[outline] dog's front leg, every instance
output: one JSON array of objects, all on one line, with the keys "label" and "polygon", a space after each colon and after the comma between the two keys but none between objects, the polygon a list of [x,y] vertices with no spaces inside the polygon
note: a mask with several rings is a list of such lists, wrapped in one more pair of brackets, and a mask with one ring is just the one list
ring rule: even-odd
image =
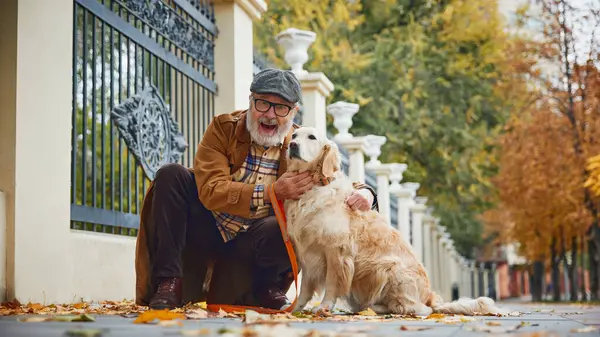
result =
[{"label": "dog's front leg", "polygon": [[306,268],[303,277],[301,284],[301,287],[296,304],[292,312],[298,312],[303,310],[307,304],[312,298],[314,294],[316,288],[316,284],[312,277],[306,273]]},{"label": "dog's front leg", "polygon": [[349,294],[354,274],[354,262],[348,251],[342,248],[332,249],[326,252],[327,269],[326,274],[325,293],[321,304],[313,309],[313,312],[324,311],[328,311],[333,309],[338,298]]}]

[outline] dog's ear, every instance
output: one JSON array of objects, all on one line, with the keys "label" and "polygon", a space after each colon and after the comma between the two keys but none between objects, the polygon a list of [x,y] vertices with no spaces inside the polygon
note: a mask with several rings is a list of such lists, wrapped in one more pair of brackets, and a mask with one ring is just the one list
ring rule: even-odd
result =
[{"label": "dog's ear", "polygon": [[319,164],[321,172],[320,173],[325,177],[332,177],[336,171],[341,170],[341,160],[338,149],[337,145],[333,141],[329,141],[322,149],[321,156],[320,154]]}]

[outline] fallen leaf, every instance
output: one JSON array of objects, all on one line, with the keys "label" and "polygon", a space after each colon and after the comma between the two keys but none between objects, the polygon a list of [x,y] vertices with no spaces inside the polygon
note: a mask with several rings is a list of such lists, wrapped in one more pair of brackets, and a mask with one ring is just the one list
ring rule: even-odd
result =
[{"label": "fallen leaf", "polygon": [[86,314],[81,314],[83,315],[75,316],[71,315],[63,316],[58,316],[52,317],[53,322],[54,321],[63,322],[95,322],[95,320],[93,317]]},{"label": "fallen leaf", "polygon": [[162,320],[157,323],[158,326],[165,327],[183,326],[183,324],[181,321],[177,320]]},{"label": "fallen leaf", "polygon": [[204,329],[194,330],[182,330],[180,331],[181,335],[187,336],[191,336],[206,335],[210,334],[210,330],[205,328]]},{"label": "fallen leaf", "polygon": [[17,321],[22,322],[32,322],[30,323],[44,322],[49,320],[49,317],[38,316],[35,316],[31,317],[25,317],[18,319],[17,320]]},{"label": "fallen leaf", "polygon": [[579,333],[594,332],[598,330],[598,328],[591,326],[587,326],[587,327],[575,329],[571,329],[570,331],[572,332]]},{"label": "fallen leaf", "polygon": [[208,312],[202,309],[189,309],[186,313],[185,315],[187,319],[193,319],[191,320],[199,319],[203,319],[208,318]]},{"label": "fallen leaf", "polygon": [[166,310],[149,310],[139,315],[133,323],[150,323],[156,320],[162,321],[167,320],[181,319],[185,319],[185,317],[182,313],[171,312],[165,309]]},{"label": "fallen leaf", "polygon": [[400,328],[400,330],[405,331],[422,331],[431,329],[431,327],[417,326],[408,326],[402,325]]},{"label": "fallen leaf", "polygon": [[363,316],[377,316],[377,313],[374,312],[373,309],[369,308],[367,309],[359,312],[358,315]]},{"label": "fallen leaf", "polygon": [[34,310],[39,310],[43,308],[44,306],[42,304],[38,303],[28,303],[27,307]]},{"label": "fallen leaf", "polygon": [[255,311],[251,310],[246,310],[245,312],[245,316],[243,320],[244,323],[249,324],[254,324],[258,322],[264,322],[269,321],[271,320],[271,316],[266,314],[261,314]]},{"label": "fallen leaf", "polygon": [[502,324],[498,322],[489,321],[485,323],[487,324],[485,325],[492,326],[501,326]]},{"label": "fallen leaf", "polygon": [[438,319],[446,317],[446,315],[445,314],[437,313],[433,313],[431,314],[424,319]]}]

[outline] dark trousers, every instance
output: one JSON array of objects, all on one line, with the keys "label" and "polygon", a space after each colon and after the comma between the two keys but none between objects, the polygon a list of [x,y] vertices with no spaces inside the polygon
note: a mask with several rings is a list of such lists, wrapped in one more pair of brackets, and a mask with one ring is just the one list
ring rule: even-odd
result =
[{"label": "dark trousers", "polygon": [[[150,274],[154,285],[160,278],[183,277],[187,265],[204,263],[211,258],[217,261],[215,272],[217,279],[224,279],[235,288],[235,283],[251,283],[253,291],[272,287],[281,282],[285,274],[292,269],[276,218],[272,216],[250,221],[248,230],[240,233],[232,240],[225,243],[221,236],[212,213],[206,209],[199,199],[194,174],[179,164],[167,164],[158,171],[154,181],[154,193],[151,210],[151,218],[154,223],[154,238],[149,244],[149,257],[152,262]],[[202,287],[202,283],[186,285],[184,279],[184,287]],[[241,270],[240,275],[232,275],[228,270]],[[193,254],[182,254],[184,250],[193,251]],[[240,302],[239,297],[244,297],[248,294],[239,295],[236,302]],[[222,281],[213,279],[213,283]],[[250,276],[251,280],[246,279]]]}]

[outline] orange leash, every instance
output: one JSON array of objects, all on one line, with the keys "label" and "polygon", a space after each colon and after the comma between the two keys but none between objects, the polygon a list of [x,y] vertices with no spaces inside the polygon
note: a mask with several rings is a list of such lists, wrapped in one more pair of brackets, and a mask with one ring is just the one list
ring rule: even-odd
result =
[{"label": "orange leash", "polygon": [[252,310],[264,314],[290,313],[296,305],[298,294],[298,268],[296,256],[290,239],[287,230],[287,224],[282,201],[277,200],[272,186],[268,186],[267,191],[275,212],[275,215],[278,222],[285,245],[290,261],[294,278],[294,282],[296,290],[296,294],[294,300],[290,306],[283,310],[272,309],[260,307],[224,304],[207,304],[208,311],[215,312],[222,310],[229,313],[243,313],[247,310]]}]

